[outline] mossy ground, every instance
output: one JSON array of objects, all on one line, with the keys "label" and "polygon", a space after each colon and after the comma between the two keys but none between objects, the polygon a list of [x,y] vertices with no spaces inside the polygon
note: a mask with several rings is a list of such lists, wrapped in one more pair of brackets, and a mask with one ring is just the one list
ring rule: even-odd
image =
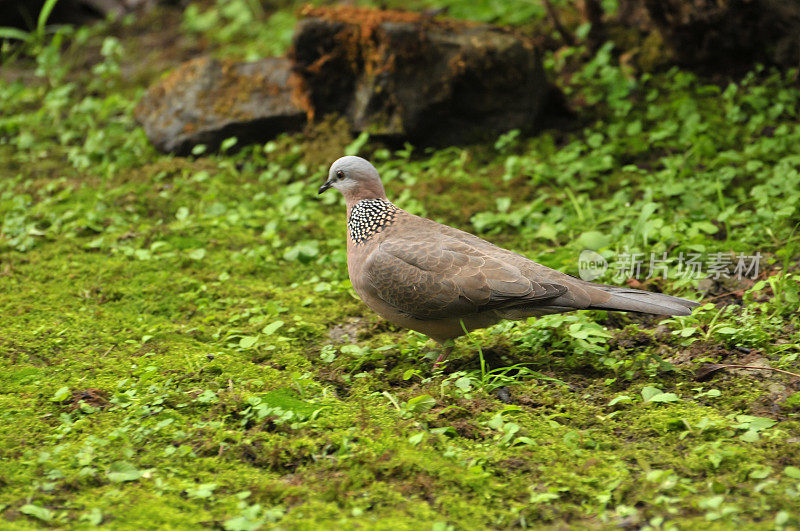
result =
[{"label": "mossy ground", "polygon": [[[3,529],[106,526],[117,529],[223,527],[227,529],[284,528],[466,529],[520,527],[797,528],[800,516],[800,400],[798,379],[776,372],[733,370],[696,378],[704,363],[743,363],[799,371],[797,226],[800,219],[798,88],[793,76],[759,70],[735,83],[712,84],[680,70],[638,77],[620,67],[609,47],[588,57],[563,85],[585,125],[570,133],[552,131],[530,140],[507,134],[495,143],[434,151],[389,149],[346,136],[335,121],[310,132],[229,153],[179,159],[154,152],[130,116],[137,97],[171,52],[183,57],[200,40],[227,42],[212,30],[198,38],[191,19],[208,7],[185,16],[182,36],[155,58],[146,39],[126,26],[110,28],[121,38],[101,46],[103,28],[71,36],[72,46],[9,59],[0,89],[0,516]],[[447,370],[432,371],[433,347],[422,336],[389,326],[356,299],[346,275],[343,202],[332,193],[316,197],[330,158],[346,151],[363,153],[377,164],[391,197],[403,208],[482,235],[548,265],[576,274],[578,252],[589,246],[610,257],[615,252],[745,252],[765,255],[760,282],[711,283],[711,293],[698,292],[698,280],[671,279],[645,281],[646,286],[708,301],[691,317],[668,320],[593,312],[502,324],[460,340]],[[547,58],[551,75],[559,74],[569,53]]]}]

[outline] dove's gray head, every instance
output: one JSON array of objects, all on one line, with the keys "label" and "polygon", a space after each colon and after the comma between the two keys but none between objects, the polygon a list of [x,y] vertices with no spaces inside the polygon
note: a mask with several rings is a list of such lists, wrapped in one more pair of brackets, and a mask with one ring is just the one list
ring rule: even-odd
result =
[{"label": "dove's gray head", "polygon": [[327,180],[319,189],[320,194],[330,188],[335,188],[342,192],[348,204],[352,205],[363,199],[386,199],[386,195],[377,170],[365,159],[355,156],[346,156],[338,159],[331,165]]}]

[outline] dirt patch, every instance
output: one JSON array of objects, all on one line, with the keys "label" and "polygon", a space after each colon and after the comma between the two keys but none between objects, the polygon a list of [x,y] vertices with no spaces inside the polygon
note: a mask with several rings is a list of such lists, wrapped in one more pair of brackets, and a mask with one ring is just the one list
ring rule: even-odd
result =
[{"label": "dirt patch", "polygon": [[361,333],[363,333],[365,327],[360,319],[350,318],[346,322],[337,324],[332,327],[328,330],[328,337],[335,343],[346,344],[355,343]]},{"label": "dirt patch", "polygon": [[95,388],[88,388],[83,390],[77,390],[72,392],[72,396],[67,401],[72,411],[79,409],[82,403],[96,408],[103,409],[107,408],[109,405],[109,392],[104,390]]}]

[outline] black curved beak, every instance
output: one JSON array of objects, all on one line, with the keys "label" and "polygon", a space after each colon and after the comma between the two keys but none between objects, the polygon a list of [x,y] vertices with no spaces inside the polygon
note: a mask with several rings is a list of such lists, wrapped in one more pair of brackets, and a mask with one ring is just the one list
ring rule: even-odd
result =
[{"label": "black curved beak", "polygon": [[328,180],[321,186],[320,187],[318,191],[318,194],[322,194],[324,192],[328,189],[332,187],[333,183],[332,181]]}]

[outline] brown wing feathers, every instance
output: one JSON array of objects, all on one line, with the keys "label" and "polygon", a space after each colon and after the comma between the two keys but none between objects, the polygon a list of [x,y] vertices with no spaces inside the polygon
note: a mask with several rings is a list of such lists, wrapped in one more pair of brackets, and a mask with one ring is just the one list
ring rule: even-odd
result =
[{"label": "brown wing feathers", "polygon": [[367,269],[370,281],[376,292],[382,299],[408,314],[418,318],[433,318],[456,317],[487,310],[531,304],[536,301],[558,297],[568,291],[565,286],[544,282],[533,281],[525,277],[519,269],[496,259],[464,243],[444,237],[425,241],[394,238],[383,242],[369,259]]}]

